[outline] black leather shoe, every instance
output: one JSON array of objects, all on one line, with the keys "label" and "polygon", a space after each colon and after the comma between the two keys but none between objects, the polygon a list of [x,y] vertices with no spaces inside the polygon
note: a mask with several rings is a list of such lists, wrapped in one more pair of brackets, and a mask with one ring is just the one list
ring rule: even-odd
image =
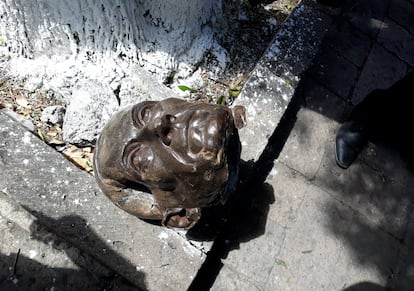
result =
[{"label": "black leather shoe", "polygon": [[337,133],[336,138],[336,161],[338,165],[342,168],[347,169],[351,165],[368,142],[366,130],[362,124],[358,122],[354,121],[347,121],[342,124]]}]

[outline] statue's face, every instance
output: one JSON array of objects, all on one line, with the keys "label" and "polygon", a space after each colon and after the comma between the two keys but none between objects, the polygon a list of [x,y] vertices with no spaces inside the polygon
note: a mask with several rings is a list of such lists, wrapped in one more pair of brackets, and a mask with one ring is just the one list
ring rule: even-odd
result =
[{"label": "statue's face", "polygon": [[214,204],[218,202],[229,178],[228,153],[231,149],[231,139],[237,139],[237,132],[233,112],[229,109],[220,105],[191,103],[178,99],[167,99],[162,101],[149,101],[140,103],[124,110],[116,115],[103,130],[98,141],[99,150],[96,161],[99,163],[100,175],[107,179],[112,179],[123,185],[137,183],[146,186],[152,193],[156,202],[161,209],[196,209]]},{"label": "statue's face", "polygon": [[165,205],[169,207],[196,207],[213,203],[216,198],[214,194],[227,181],[228,175],[224,153],[224,148],[227,137],[233,133],[233,121],[231,111],[223,107],[189,103],[178,99],[169,99],[159,102],[146,102],[135,105],[131,111],[133,123],[136,133],[124,148],[122,159],[125,165],[133,170],[138,181],[149,188],[161,206]]}]

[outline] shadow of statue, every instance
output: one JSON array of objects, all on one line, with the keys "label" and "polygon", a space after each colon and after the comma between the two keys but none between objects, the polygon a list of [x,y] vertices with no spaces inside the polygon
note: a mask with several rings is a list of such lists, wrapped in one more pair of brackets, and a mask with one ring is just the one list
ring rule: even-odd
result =
[{"label": "shadow of statue", "polygon": [[195,227],[187,232],[187,238],[194,240],[206,240],[215,238],[213,245],[208,253],[207,257],[188,290],[210,290],[223,266],[221,259],[225,259],[232,250],[238,249],[241,243],[247,242],[264,234],[270,205],[275,202],[276,196],[271,185],[265,182],[274,165],[274,162],[278,157],[295,123],[297,113],[302,103],[301,97],[294,96],[280,121],[278,126],[274,131],[260,157],[255,161],[242,161],[241,165],[239,182],[237,190],[230,197],[225,205],[219,207],[204,209],[203,217]]},{"label": "shadow of statue", "polygon": [[274,202],[275,197],[271,185],[266,183],[250,184],[241,180],[237,191],[230,197],[228,202],[224,206],[220,206],[204,209],[204,216],[194,228],[189,230],[186,235],[190,240],[210,240],[214,238],[214,243],[207,255],[207,257],[188,290],[209,290],[213,284],[223,265],[221,259],[226,259],[228,255],[232,250],[239,249],[241,243],[247,242],[264,234],[270,205]]}]

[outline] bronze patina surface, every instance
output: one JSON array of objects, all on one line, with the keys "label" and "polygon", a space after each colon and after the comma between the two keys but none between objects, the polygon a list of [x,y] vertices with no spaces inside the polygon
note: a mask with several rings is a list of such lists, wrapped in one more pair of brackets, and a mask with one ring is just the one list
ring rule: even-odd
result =
[{"label": "bronze patina surface", "polygon": [[179,99],[172,98],[159,101],[146,101],[128,107],[116,113],[103,129],[97,141],[94,156],[94,169],[96,179],[101,189],[116,205],[129,213],[141,218],[161,220],[164,226],[189,229],[200,219],[201,208],[224,202],[228,196],[236,188],[241,147],[237,129],[245,126],[245,108],[238,106],[232,109],[218,105],[199,103],[192,103]]}]

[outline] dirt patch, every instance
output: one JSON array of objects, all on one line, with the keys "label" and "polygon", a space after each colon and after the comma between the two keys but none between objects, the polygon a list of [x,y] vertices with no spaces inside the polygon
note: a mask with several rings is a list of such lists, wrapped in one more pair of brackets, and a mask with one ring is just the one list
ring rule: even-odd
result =
[{"label": "dirt patch", "polygon": [[[199,66],[203,72],[202,74],[203,84],[195,88],[187,88],[191,95],[189,99],[194,101],[211,102],[224,105],[231,105],[232,101],[238,96],[247,78],[265,51],[272,41],[275,35],[296,6],[300,4],[301,0],[259,1],[252,0],[244,2],[237,10],[225,6],[227,22],[228,27],[224,28],[224,33],[216,36],[221,46],[227,50],[230,61],[225,70],[218,75],[212,73],[218,62],[213,55],[207,55]],[[180,81],[169,78],[172,86],[180,85]]]},{"label": "dirt patch", "polygon": [[74,145],[67,144],[63,141],[62,128],[62,122],[55,123],[51,123],[42,119],[42,114],[47,107],[54,106],[64,106],[63,102],[51,91],[45,92],[37,91],[31,92],[23,87],[20,82],[6,77],[5,73],[0,71],[0,86],[0,109],[8,109],[20,115],[32,123],[34,129],[33,133],[37,135],[42,140],[47,144],[51,146],[61,153],[81,169],[93,174],[92,167],[92,163],[93,147],[78,147]]}]

